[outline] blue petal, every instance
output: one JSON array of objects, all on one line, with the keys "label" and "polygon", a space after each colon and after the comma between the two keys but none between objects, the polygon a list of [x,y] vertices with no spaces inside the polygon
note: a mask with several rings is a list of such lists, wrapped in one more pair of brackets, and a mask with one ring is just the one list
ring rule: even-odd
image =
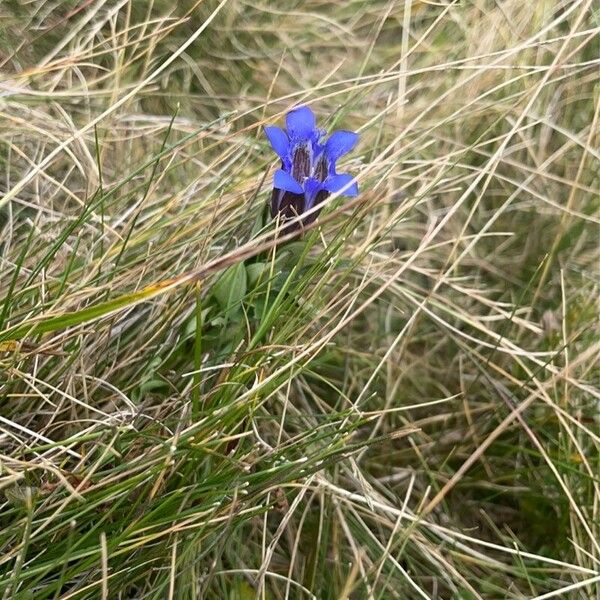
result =
[{"label": "blue petal", "polygon": [[287,134],[281,128],[273,126],[268,126],[264,128],[267,137],[273,149],[282,160],[285,160],[287,156],[289,147],[289,142]]},{"label": "blue petal", "polygon": [[281,169],[280,169],[275,172],[274,177],[274,187],[278,189],[287,191],[298,194],[303,194],[303,188],[292,176]]},{"label": "blue petal", "polygon": [[312,177],[310,177],[305,180],[304,185],[304,192],[306,200],[306,210],[310,209],[314,204],[317,194],[323,189],[323,183]]},{"label": "blue petal", "polygon": [[[338,174],[327,177],[323,184],[323,188],[331,193],[335,193],[341,190],[350,183],[354,179],[352,175],[348,174]],[[358,186],[355,181],[342,192],[342,195],[350,196],[354,196],[358,195]]]},{"label": "blue petal", "polygon": [[305,106],[302,106],[289,112],[286,117],[287,131],[290,139],[297,141],[312,139],[317,135],[315,115],[309,107]]},{"label": "blue petal", "polygon": [[330,161],[334,162],[342,156],[352,150],[357,143],[359,138],[359,135],[353,132],[340,130],[333,132],[325,144],[325,151]]}]

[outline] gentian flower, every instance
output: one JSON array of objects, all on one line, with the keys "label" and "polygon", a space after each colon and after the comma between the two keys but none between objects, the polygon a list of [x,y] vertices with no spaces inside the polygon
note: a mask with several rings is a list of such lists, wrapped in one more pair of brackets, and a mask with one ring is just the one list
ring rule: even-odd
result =
[{"label": "gentian flower", "polygon": [[[315,114],[305,105],[293,110],[286,115],[287,131],[275,126],[265,127],[265,133],[273,149],[281,160],[281,168],[275,172],[273,183],[274,187],[271,202],[271,214],[274,219],[279,214],[284,221],[302,214],[325,201],[331,193],[337,192],[348,186],[342,193],[348,196],[356,196],[359,188],[355,182],[349,185],[353,178],[351,174],[339,174],[336,170],[336,161],[352,150],[358,141],[359,135],[353,132],[340,130],[332,133],[327,140],[322,141],[327,131],[316,128]],[[319,211],[316,211],[302,221],[307,224],[315,220]]]}]

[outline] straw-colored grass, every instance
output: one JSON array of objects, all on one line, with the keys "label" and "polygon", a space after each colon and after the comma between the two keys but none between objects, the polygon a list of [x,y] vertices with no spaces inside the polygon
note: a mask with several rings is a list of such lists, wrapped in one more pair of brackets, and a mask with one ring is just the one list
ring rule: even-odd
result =
[{"label": "straw-colored grass", "polygon": [[[600,598],[599,341],[597,324],[600,160],[600,11],[591,0],[494,1],[342,0],[29,1],[5,0],[0,9],[0,597],[7,599],[433,599],[456,600]],[[314,227],[283,239],[267,213],[275,161],[261,130],[298,104],[310,104],[325,127],[359,130],[361,143],[342,165],[360,182],[358,199],[332,198]]]}]

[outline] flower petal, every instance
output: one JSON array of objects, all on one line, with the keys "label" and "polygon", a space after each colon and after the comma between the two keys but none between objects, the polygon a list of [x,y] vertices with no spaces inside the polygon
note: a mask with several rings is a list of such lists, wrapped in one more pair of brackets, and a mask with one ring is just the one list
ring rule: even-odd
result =
[{"label": "flower petal", "polygon": [[342,156],[352,150],[359,140],[359,135],[350,131],[339,130],[332,133],[331,135],[325,144],[325,152],[331,162],[334,162]]},{"label": "flower petal", "polygon": [[275,172],[274,177],[274,187],[278,189],[288,191],[297,194],[303,194],[303,188],[292,176],[281,169],[280,169]]},{"label": "flower petal", "polygon": [[[277,212],[283,221],[294,218],[302,214],[304,211],[305,198],[303,194],[296,194],[289,192],[282,192],[281,200]],[[294,229],[300,225],[298,223],[291,228]]]},{"label": "flower petal", "polygon": [[315,115],[309,107],[305,106],[301,106],[289,112],[286,116],[286,121],[287,131],[290,139],[297,141],[312,139],[317,135]]},{"label": "flower petal", "polygon": [[304,191],[306,202],[305,210],[310,209],[314,204],[314,202],[318,193],[323,190],[323,183],[314,178],[310,177],[305,180],[304,185]]},{"label": "flower petal", "polygon": [[286,193],[279,189],[275,188],[272,191],[270,207],[271,211],[271,215],[274,219],[278,213],[281,202],[281,195]]},{"label": "flower petal", "polygon": [[[306,207],[307,211],[315,206],[321,205],[326,201],[330,194],[326,190],[322,189],[315,195],[317,196],[312,200],[311,205]],[[322,205],[318,210],[308,215],[303,219],[303,224],[307,225],[315,221],[322,209]]]},{"label": "flower petal", "polygon": [[333,175],[327,178],[323,184],[324,189],[332,193],[340,192],[345,186],[349,186],[342,192],[342,195],[350,196],[354,196],[358,195],[358,186],[356,181],[349,185],[354,179],[352,175],[348,174],[336,174],[338,175]]},{"label": "flower petal", "polygon": [[288,154],[289,144],[288,136],[283,129],[273,126],[268,126],[263,129],[273,149],[282,160],[284,160]]}]

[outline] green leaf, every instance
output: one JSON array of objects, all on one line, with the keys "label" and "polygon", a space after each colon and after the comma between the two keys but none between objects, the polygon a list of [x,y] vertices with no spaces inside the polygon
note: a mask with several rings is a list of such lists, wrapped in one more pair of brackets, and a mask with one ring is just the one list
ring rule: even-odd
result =
[{"label": "green leaf", "polygon": [[[191,337],[195,336],[196,332],[197,324],[197,316],[193,313],[186,321],[183,326],[183,331],[182,338],[187,340]],[[207,317],[211,310],[211,307],[207,307],[201,310],[201,320],[202,324],[206,323]]]},{"label": "green leaf", "polygon": [[241,308],[241,303],[246,294],[247,288],[247,276],[246,269],[243,263],[239,263],[228,268],[219,279],[214,286],[212,292],[214,297],[221,308],[229,315]]},{"label": "green leaf", "polygon": [[247,279],[249,288],[254,288],[258,282],[262,279],[264,281],[268,275],[270,267],[269,263],[261,262],[256,262],[258,263],[253,263],[246,266]]},{"label": "green leaf", "polygon": [[302,255],[306,250],[306,241],[289,242],[278,251],[278,255],[276,261],[278,263],[280,262],[290,267],[297,263]]}]

